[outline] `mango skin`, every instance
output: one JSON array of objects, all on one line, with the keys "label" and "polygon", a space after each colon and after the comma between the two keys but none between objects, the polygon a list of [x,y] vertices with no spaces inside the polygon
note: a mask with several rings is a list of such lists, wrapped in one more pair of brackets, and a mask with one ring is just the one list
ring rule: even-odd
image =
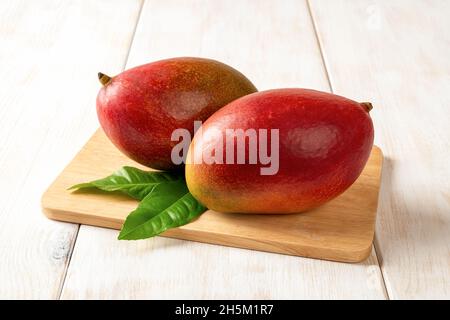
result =
[{"label": "mango skin", "polygon": [[[261,164],[204,164],[187,163],[185,170],[188,187],[193,196],[210,209],[222,212],[275,214],[299,213],[317,207],[334,198],[351,186],[361,173],[369,157],[373,145],[374,131],[370,116],[361,104],[343,97],[323,92],[304,89],[276,89],[252,94],[232,102],[211,116],[203,125],[203,137],[197,131],[189,150],[188,159],[192,159],[194,145],[199,142],[210,146],[220,140],[217,136],[205,134],[212,126],[223,132],[227,129],[262,129],[279,128],[279,172],[275,175],[260,175]],[[246,147],[246,159],[248,159],[248,147]],[[225,139],[223,139],[223,150],[225,150]]]},{"label": "mango skin", "polygon": [[230,102],[240,97],[258,91],[255,87],[243,74],[229,66],[215,60],[191,57],[183,57],[163,60],[136,67],[123,72],[113,78],[111,82],[101,88],[97,97],[97,113],[101,126],[108,137],[118,149],[130,158],[141,164],[155,169],[166,170],[179,168],[171,160],[171,151],[178,141],[171,141],[171,133],[178,128],[183,128],[189,130],[193,136],[194,120],[204,121],[216,111]]}]

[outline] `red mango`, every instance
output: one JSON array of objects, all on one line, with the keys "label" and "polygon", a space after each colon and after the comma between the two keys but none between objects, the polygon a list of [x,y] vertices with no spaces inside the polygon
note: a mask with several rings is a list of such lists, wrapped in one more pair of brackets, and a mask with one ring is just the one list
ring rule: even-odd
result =
[{"label": "red mango", "polygon": [[177,167],[171,160],[171,151],[178,141],[171,141],[171,135],[174,130],[180,128],[189,130],[193,134],[193,124],[195,120],[204,121],[216,111],[228,103],[247,94],[257,91],[255,87],[243,74],[229,66],[214,60],[199,58],[184,57],[158,61],[133,68],[123,72],[112,78],[100,73],[99,78],[103,85],[97,97],[97,112],[100,123],[105,133],[115,146],[130,158],[146,166],[163,170],[169,170]]},{"label": "red mango", "polygon": [[[204,124],[201,132],[197,132],[189,149],[186,171],[186,179],[190,192],[202,203],[212,210],[224,212],[255,213],[297,213],[319,206],[341,194],[358,178],[368,159],[373,145],[374,133],[373,125],[369,114],[371,103],[360,103],[334,94],[304,89],[278,89],[251,94],[234,101],[212,115]],[[239,165],[235,154],[235,164],[226,163],[227,133],[230,130],[240,130],[278,129],[278,169],[275,174],[263,175],[261,169],[270,166],[258,160],[256,164],[249,163],[250,147],[250,140],[248,136],[244,147],[247,162]],[[218,160],[212,164],[199,161],[195,151],[196,146],[206,150]],[[225,150],[222,158],[215,152]],[[268,140],[276,138],[267,133]],[[232,140],[237,144],[237,137],[232,136]],[[272,141],[267,141],[270,148]]]}]

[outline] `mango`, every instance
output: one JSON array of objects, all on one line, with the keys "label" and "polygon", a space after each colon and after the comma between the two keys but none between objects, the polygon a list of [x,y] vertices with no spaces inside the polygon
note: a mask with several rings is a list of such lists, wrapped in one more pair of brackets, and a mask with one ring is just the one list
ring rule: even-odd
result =
[{"label": "mango", "polygon": [[194,130],[194,121],[204,121],[216,111],[230,102],[240,97],[257,91],[255,87],[242,73],[231,67],[215,60],[191,57],[182,57],[163,60],[136,67],[125,71],[112,78],[99,72],[99,79],[103,86],[100,90],[97,97],[97,113],[101,126],[108,137],[117,148],[130,158],[141,164],[155,169],[168,170],[175,169],[183,164],[174,164],[171,157],[171,150],[178,142],[171,139],[172,132],[176,129],[187,129],[192,135]]},{"label": "mango", "polygon": [[233,101],[212,115],[195,135],[189,148],[185,170],[187,185],[193,196],[210,209],[222,212],[276,214],[298,213],[317,207],[338,196],[351,186],[361,173],[369,157],[373,145],[374,129],[369,113],[372,107],[371,103],[361,103],[333,94],[312,90],[295,88],[270,90],[251,94]]}]

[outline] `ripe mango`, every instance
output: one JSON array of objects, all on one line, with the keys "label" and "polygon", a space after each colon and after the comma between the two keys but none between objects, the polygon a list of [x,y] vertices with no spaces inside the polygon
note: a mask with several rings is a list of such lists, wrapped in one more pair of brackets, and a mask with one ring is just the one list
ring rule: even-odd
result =
[{"label": "ripe mango", "polygon": [[[193,196],[210,209],[223,212],[274,214],[281,213],[297,213],[319,206],[341,194],[357,179],[366,164],[372,148],[374,136],[373,124],[368,112],[371,108],[371,103],[359,103],[343,97],[328,93],[304,89],[278,89],[251,94],[234,101],[218,111],[203,124],[202,131],[197,132],[189,148],[185,170],[187,185]],[[278,151],[278,167],[272,162],[273,168],[278,169],[272,174],[263,174],[262,168],[269,166],[260,153],[262,140],[258,140],[258,153],[252,152],[251,134],[245,134],[244,151],[246,162],[238,164],[238,138],[235,132],[240,129],[247,133],[253,130],[258,133],[263,133],[260,129],[271,130],[265,132],[268,142],[264,150],[275,155]],[[231,140],[234,152],[228,159],[233,161],[227,161],[227,144]],[[205,151],[209,156],[209,161],[204,161]],[[276,143],[278,139],[278,149],[273,148]],[[259,156],[255,165],[255,154]],[[278,137],[271,133],[278,132]]]},{"label": "ripe mango", "polygon": [[171,134],[176,129],[187,129],[193,135],[194,127],[194,121],[204,121],[217,110],[232,101],[247,94],[257,91],[255,87],[243,74],[229,66],[217,61],[203,58],[184,57],[163,60],[136,67],[125,71],[114,77],[109,77],[99,72],[99,78],[103,86],[100,90],[97,99],[97,112],[100,123],[104,131],[113,144],[126,155],[139,163],[152,168],[164,170],[169,170],[178,167],[171,161],[171,149],[178,143],[171,140]]}]

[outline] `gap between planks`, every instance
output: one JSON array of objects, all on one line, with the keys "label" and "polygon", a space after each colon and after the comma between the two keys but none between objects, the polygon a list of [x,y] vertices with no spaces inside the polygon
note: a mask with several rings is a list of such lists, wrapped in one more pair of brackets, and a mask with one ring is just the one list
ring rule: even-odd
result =
[{"label": "gap between planks", "polygon": [[[57,300],[61,300],[61,298],[64,288],[66,281],[66,279],[72,258],[72,255],[75,249],[81,225],[77,224],[76,230],[74,238],[72,242],[72,245],[68,253],[66,266],[63,272],[61,282],[57,294]],[[135,24],[131,35],[127,53],[125,57],[124,62],[122,66],[122,71],[126,68],[134,39],[136,34],[136,32],[140,19],[143,9],[146,0],[142,0],[139,9]]]},{"label": "gap between planks", "polygon": [[[308,10],[317,43],[320,53],[322,62],[329,86],[330,92],[334,93],[332,82],[330,75],[329,70],[325,56],[323,47],[316,22],[314,18],[313,12],[310,4],[311,0],[306,0]],[[386,284],[385,276],[381,267],[380,263],[381,259],[380,260],[381,254],[376,246],[375,235],[374,240],[372,245],[374,250],[376,259],[377,265],[380,271],[381,276],[383,283],[383,292],[387,299],[390,300],[389,292],[388,292]]]}]

